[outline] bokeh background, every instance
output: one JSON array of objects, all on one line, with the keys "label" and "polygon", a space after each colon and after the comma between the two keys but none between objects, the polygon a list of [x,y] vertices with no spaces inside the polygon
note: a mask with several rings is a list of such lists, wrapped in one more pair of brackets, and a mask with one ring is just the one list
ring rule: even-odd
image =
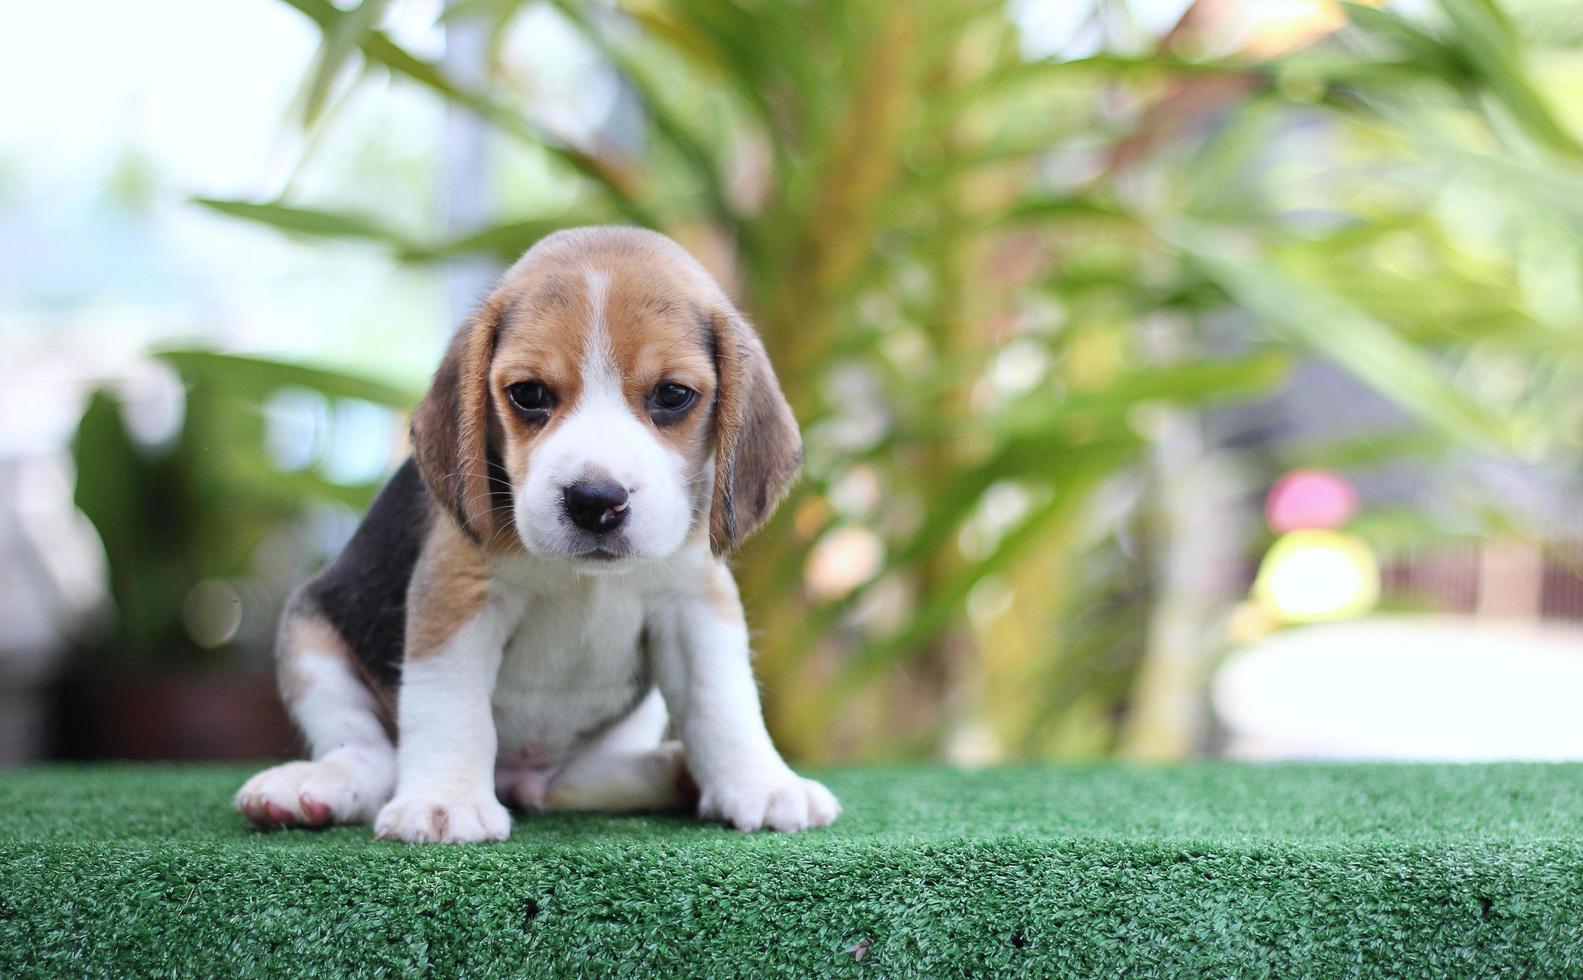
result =
[{"label": "bokeh background", "polygon": [[152,0],[16,6],[0,42],[0,758],[255,758],[293,751],[269,676],[272,630],[284,596],[342,545],[381,480],[406,454],[405,421],[450,332],[504,264],[551,229],[601,221],[654,226],[695,251],[758,324],[806,432],[806,479],[738,560],[771,728],[795,760],[1246,757],[1583,758],[1583,479],[1583,7],[1574,0],[1446,0],[1369,4],[1303,0],[453,0]]}]

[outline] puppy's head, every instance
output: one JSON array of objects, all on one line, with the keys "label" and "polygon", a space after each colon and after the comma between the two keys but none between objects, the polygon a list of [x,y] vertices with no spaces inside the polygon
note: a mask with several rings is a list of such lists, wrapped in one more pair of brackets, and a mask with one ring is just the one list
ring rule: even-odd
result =
[{"label": "puppy's head", "polygon": [[798,429],[757,336],[701,266],[672,241],[656,233],[626,228],[585,228],[556,233],[537,244],[511,268],[478,312],[459,330],[412,422],[417,463],[432,494],[477,543],[497,551],[522,547],[536,557],[566,560],[584,572],[610,571],[676,553],[694,529],[706,529],[715,554],[727,553],[765,521],[796,475],[802,457]]}]

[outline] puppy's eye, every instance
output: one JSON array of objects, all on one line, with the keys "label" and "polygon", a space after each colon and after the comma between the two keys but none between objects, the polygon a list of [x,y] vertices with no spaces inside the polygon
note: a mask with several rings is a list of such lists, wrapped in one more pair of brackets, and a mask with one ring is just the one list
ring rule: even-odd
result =
[{"label": "puppy's eye", "polygon": [[554,405],[554,396],[544,384],[535,381],[515,383],[507,387],[506,392],[511,403],[518,412],[532,418],[542,419]]},{"label": "puppy's eye", "polygon": [[683,385],[667,382],[659,385],[649,398],[651,413],[656,417],[656,421],[673,421],[693,405],[697,397],[697,392]]}]

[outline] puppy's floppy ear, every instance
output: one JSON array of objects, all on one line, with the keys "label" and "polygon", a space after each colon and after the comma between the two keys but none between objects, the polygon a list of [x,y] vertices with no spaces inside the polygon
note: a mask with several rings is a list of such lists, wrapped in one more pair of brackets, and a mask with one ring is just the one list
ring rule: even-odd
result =
[{"label": "puppy's floppy ear", "polygon": [[718,556],[734,549],[764,523],[795,480],[802,462],[802,446],[797,424],[757,334],[735,310],[726,307],[711,314],[718,383],[714,417],[716,456],[710,523],[710,547]]},{"label": "puppy's floppy ear", "polygon": [[486,539],[493,531],[488,435],[490,429],[488,374],[494,351],[499,320],[498,310],[490,302],[468,319],[456,333],[426,394],[412,415],[411,433],[415,456],[422,479],[435,499],[449,511],[464,532],[477,543]]}]

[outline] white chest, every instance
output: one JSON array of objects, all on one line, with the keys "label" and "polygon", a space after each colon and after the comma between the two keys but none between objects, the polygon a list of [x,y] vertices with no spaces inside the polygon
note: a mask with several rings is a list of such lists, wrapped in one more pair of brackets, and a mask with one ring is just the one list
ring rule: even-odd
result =
[{"label": "white chest", "polygon": [[586,579],[565,589],[529,598],[521,622],[507,643],[492,702],[501,760],[531,765],[553,765],[564,761],[579,747],[632,709],[653,684],[641,645],[645,610],[643,600],[631,589],[615,587],[598,579]]}]

